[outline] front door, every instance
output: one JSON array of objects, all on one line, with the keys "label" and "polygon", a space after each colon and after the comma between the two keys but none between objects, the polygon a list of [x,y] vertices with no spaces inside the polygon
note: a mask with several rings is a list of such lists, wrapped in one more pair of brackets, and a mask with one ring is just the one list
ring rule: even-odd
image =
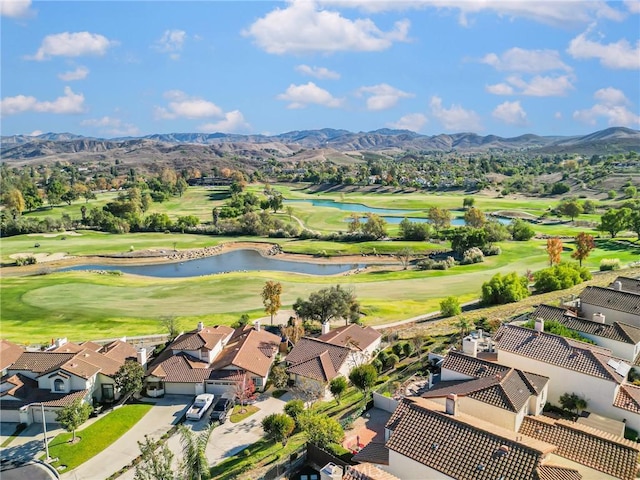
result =
[{"label": "front door", "polygon": [[113,402],[114,400],[114,385],[112,384],[102,384],[102,402]]}]

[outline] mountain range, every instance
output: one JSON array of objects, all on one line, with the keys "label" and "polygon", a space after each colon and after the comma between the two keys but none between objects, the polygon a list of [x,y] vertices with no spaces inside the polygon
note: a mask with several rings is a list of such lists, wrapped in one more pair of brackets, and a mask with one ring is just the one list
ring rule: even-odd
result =
[{"label": "mountain range", "polygon": [[473,133],[442,134],[431,136],[419,134],[408,130],[381,129],[368,132],[354,132],[328,128],[315,130],[293,131],[276,135],[258,135],[187,133],[153,134],[141,137],[103,138],[87,137],[70,133],[46,133],[35,136],[18,135],[2,136],[0,158],[4,161],[23,163],[35,160],[89,160],[98,158],[104,160],[132,155],[142,158],[149,156],[171,159],[181,154],[200,158],[245,157],[255,160],[263,160],[274,157],[297,161],[296,156],[312,159],[348,158],[347,154],[359,152],[371,152],[389,154],[405,151],[436,153],[508,152],[525,152],[529,154],[555,154],[572,153],[586,155],[606,155],[640,150],[640,131],[622,127],[614,127],[581,136],[541,136],[530,134],[509,138],[492,135],[483,136]]}]

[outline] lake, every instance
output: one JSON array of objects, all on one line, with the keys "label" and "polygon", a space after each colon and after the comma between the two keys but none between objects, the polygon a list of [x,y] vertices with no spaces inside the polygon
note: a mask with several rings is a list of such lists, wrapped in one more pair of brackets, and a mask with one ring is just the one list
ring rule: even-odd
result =
[{"label": "lake", "polygon": [[186,261],[147,265],[119,265],[85,264],[62,268],[56,271],[96,270],[119,271],[125,273],[152,277],[173,278],[191,277],[222,273],[242,271],[278,271],[314,275],[333,275],[343,273],[353,269],[364,268],[367,264],[327,264],[281,260],[276,257],[262,256],[258,251],[247,249],[241,249],[213,256],[195,259]]}]

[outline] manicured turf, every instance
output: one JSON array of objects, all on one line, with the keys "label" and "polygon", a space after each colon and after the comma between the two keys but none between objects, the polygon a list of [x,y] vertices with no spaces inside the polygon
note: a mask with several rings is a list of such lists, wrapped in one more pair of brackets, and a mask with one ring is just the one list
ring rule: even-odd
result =
[{"label": "manicured turf", "polygon": [[141,404],[126,405],[113,411],[89,426],[76,432],[76,436],[80,437],[80,441],[74,444],[68,443],[72,436],[71,432],[57,435],[49,444],[49,453],[52,458],[58,458],[57,462],[51,464],[56,468],[61,465],[67,466],[65,471],[70,471],[98,454],[114,442],[130,429],[151,409],[152,405]]},{"label": "manicured turf", "polygon": [[246,405],[243,407],[239,405],[235,405],[233,409],[232,413],[229,418],[232,423],[237,423],[252,415],[260,410],[259,408],[253,405]]}]

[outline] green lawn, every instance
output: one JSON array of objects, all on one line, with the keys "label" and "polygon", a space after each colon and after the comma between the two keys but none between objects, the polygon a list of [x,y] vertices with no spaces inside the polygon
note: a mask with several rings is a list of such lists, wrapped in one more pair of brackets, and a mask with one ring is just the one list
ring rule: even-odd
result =
[{"label": "green lawn", "polygon": [[51,463],[56,468],[63,465],[67,467],[64,471],[70,471],[98,454],[114,442],[130,429],[151,409],[152,405],[144,404],[137,404],[133,405],[126,405],[113,411],[86,428],[75,433],[81,440],[74,444],[68,442],[72,437],[72,433],[66,433],[56,436],[49,444],[49,453],[52,458],[58,458],[58,461]]},{"label": "green lawn", "polygon": [[233,423],[237,423],[241,421],[259,411],[259,408],[253,405],[246,405],[243,407],[239,405],[235,405],[230,416],[230,421]]}]

